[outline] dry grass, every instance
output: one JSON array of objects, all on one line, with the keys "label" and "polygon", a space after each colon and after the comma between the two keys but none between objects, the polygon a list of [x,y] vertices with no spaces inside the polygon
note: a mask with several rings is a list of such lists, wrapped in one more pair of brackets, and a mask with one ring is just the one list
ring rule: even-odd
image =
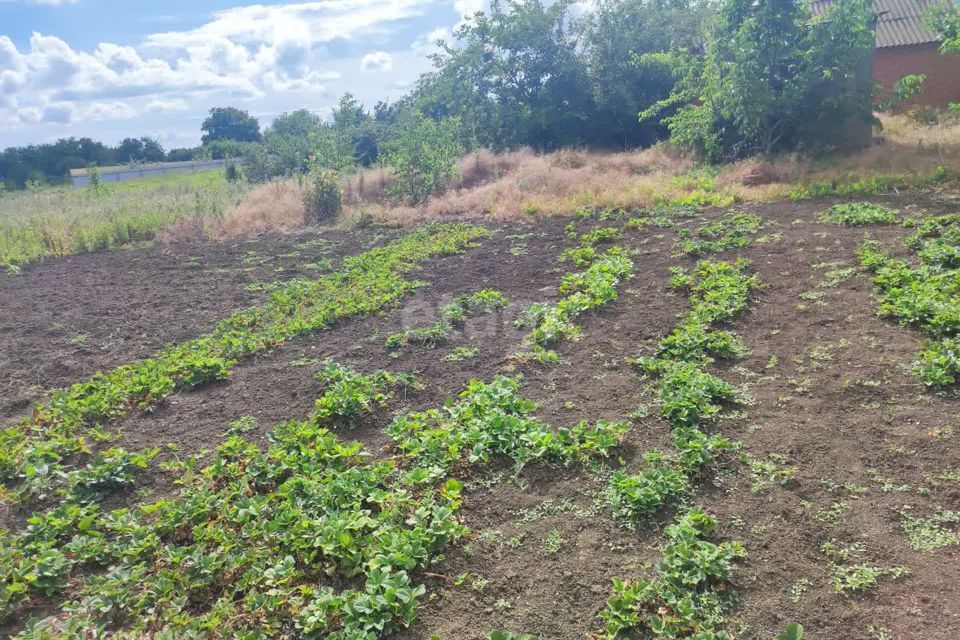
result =
[{"label": "dry grass", "polygon": [[[960,124],[920,125],[906,115],[882,115],[883,128],[871,147],[850,155],[818,158],[795,155],[771,159],[753,158],[720,167],[705,167],[663,145],[644,150],[610,153],[571,149],[541,155],[526,148],[501,154],[482,149],[464,156],[458,163],[461,178],[455,186],[418,207],[396,202],[387,195],[393,179],[388,168],[368,169],[343,180],[344,210],[337,224],[350,227],[376,221],[394,224],[410,224],[432,219],[487,218],[498,220],[535,219],[550,215],[568,215],[583,207],[649,207],[665,200],[724,206],[737,202],[768,202],[789,198],[796,185],[824,181],[852,182],[880,174],[926,176],[941,164],[960,176]],[[300,187],[292,180],[271,182],[254,190],[239,205],[225,212],[220,220],[182,221],[164,235],[168,239],[241,237],[266,232],[286,232],[303,225],[305,215]]]},{"label": "dry grass", "polygon": [[301,187],[296,180],[287,179],[268,182],[254,189],[235,206],[225,211],[221,217],[186,218],[179,220],[160,235],[160,242],[179,242],[200,240],[205,238],[222,239],[248,237],[265,233],[285,233],[304,226],[306,215]]},{"label": "dry grass", "polygon": [[534,219],[541,216],[570,214],[581,207],[648,207],[662,201],[685,199],[695,203],[724,204],[735,202],[766,202],[788,198],[796,185],[822,181],[857,181],[877,174],[928,175],[941,164],[960,175],[960,124],[920,125],[906,116],[881,116],[883,128],[871,147],[850,155],[814,159],[797,155],[768,159],[754,158],[717,168],[698,168],[695,161],[662,145],[641,151],[618,153],[596,153],[579,150],[566,150],[540,156],[527,149],[498,155],[482,149],[461,159],[459,165],[463,180],[457,186],[416,208],[389,201],[381,191],[368,187],[361,198],[350,201],[343,218],[344,223],[373,219],[402,224],[437,218],[488,217],[499,220]]}]

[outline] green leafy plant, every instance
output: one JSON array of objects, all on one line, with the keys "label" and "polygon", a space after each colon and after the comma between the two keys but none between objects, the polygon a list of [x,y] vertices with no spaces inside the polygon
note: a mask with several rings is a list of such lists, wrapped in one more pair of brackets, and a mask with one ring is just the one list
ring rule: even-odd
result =
[{"label": "green leafy plant", "polygon": [[746,555],[740,543],[714,544],[702,539],[714,529],[715,521],[700,509],[691,509],[664,530],[667,541],[661,551],[663,557],[652,576],[637,580],[613,580],[613,595],[599,616],[604,624],[604,632],[599,636],[604,640],[632,637],[642,633],[665,639],[694,638],[728,638],[723,630],[725,609],[728,605],[723,595],[723,582],[729,578],[735,562]]},{"label": "green leafy plant", "polygon": [[713,221],[705,223],[694,230],[682,229],[678,231],[678,245],[682,252],[691,255],[695,255],[718,252],[733,248],[745,247],[760,228],[762,221],[758,216],[752,214],[740,212],[733,212]]},{"label": "green leafy plant", "polygon": [[[62,610],[31,624],[29,633],[49,639],[94,635],[104,628],[133,637],[203,637],[214,627],[226,638],[282,637],[292,632],[303,638],[355,639],[381,637],[411,624],[426,588],[414,578],[442,557],[443,550],[467,534],[457,515],[462,485],[454,476],[495,455],[565,464],[609,453],[627,425],[578,425],[569,429],[553,429],[529,416],[533,404],[519,396],[517,382],[500,377],[489,384],[474,382],[449,406],[397,417],[389,431],[399,456],[373,457],[358,443],[341,441],[330,429],[373,411],[391,398],[393,388],[410,380],[380,371],[369,375],[329,362],[320,374],[326,386],[313,417],[279,423],[268,435],[265,449],[235,434],[222,443],[207,468],[185,465],[179,493],[152,503],[106,512],[94,502],[72,501],[33,516],[23,534],[0,536],[0,614],[9,615],[35,595],[62,596]],[[95,492],[112,485],[132,459],[117,450],[86,472],[75,473],[76,486]]]},{"label": "green leafy plant", "polygon": [[[278,347],[291,337],[326,328],[338,319],[375,312],[395,303],[422,284],[402,277],[430,255],[457,253],[472,245],[472,241],[489,233],[480,227],[431,225],[409,234],[389,244],[343,260],[340,270],[315,280],[295,279],[274,290],[265,304],[237,312],[219,323],[213,332],[190,341],[168,347],[157,356],[95,375],[90,379],[53,392],[49,404],[36,407],[31,420],[0,430],[0,480],[15,487],[20,498],[44,498],[62,487],[66,459],[88,453],[84,435],[136,409],[153,407],[177,389],[186,389],[227,378],[234,363],[240,358]],[[476,304],[493,305],[497,300],[485,297]]]},{"label": "green leafy plant", "polygon": [[500,310],[509,305],[509,301],[501,292],[490,289],[483,289],[468,295],[457,296],[452,303],[441,308],[439,312],[437,321],[429,325],[409,329],[390,335],[385,342],[387,347],[393,349],[405,348],[413,344],[434,348],[448,339],[451,331],[456,327],[461,326],[468,317]]},{"label": "green leafy plant", "polygon": [[899,212],[882,205],[864,202],[859,202],[834,205],[819,217],[822,222],[830,222],[835,224],[856,226],[874,224],[889,224],[897,222]]},{"label": "green leafy plant", "polygon": [[803,626],[797,623],[791,623],[786,626],[785,631],[774,638],[774,640],[803,640],[804,634],[804,630]]},{"label": "green leafy plant", "polygon": [[960,512],[949,510],[940,510],[936,514],[926,517],[912,515],[908,513],[901,513],[900,523],[907,536],[909,547],[919,551],[932,552],[939,548],[954,545],[960,545],[960,533],[951,530],[945,525],[955,525],[960,523]]},{"label": "green leafy plant", "polygon": [[953,216],[943,216],[923,221],[905,243],[916,251],[919,264],[913,265],[906,260],[889,258],[873,240],[862,243],[858,253],[862,265],[875,273],[874,284],[882,295],[877,310],[881,316],[897,318],[904,324],[920,328],[928,337],[912,370],[927,386],[938,388],[955,384],[960,374],[960,344],[957,337],[960,333],[960,283],[956,276],[960,251],[960,229],[956,226],[958,219]]},{"label": "green leafy plant", "polygon": [[633,264],[624,251],[618,247],[612,247],[602,254],[583,272],[566,274],[559,289],[564,296],[556,305],[534,305],[525,310],[527,321],[534,326],[530,338],[535,346],[546,347],[551,346],[562,340],[577,340],[580,335],[580,329],[573,321],[584,312],[600,307],[617,299],[617,286],[623,280],[633,276]]}]

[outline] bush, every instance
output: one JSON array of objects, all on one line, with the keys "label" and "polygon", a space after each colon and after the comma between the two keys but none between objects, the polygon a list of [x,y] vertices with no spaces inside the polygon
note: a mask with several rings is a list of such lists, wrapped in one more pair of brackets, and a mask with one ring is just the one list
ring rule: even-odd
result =
[{"label": "bush", "polygon": [[393,169],[397,181],[389,189],[392,196],[420,205],[430,196],[444,189],[460,175],[455,164],[462,150],[457,140],[459,120],[452,117],[437,121],[418,115],[410,115],[400,126],[398,136],[388,145],[387,162]]},{"label": "bush", "polygon": [[310,224],[323,222],[337,217],[342,209],[343,193],[339,183],[339,176],[337,172],[325,169],[315,168],[306,176],[304,192],[304,203],[306,211],[306,223]]},{"label": "bush", "polygon": [[837,0],[824,16],[814,18],[806,4],[797,0],[724,0],[704,57],[680,54],[651,54],[640,57],[640,64],[672,68],[679,79],[672,95],[640,113],[641,120],[667,112],[662,122],[669,127],[672,145],[697,151],[714,163],[727,158],[836,145],[838,131],[856,130],[850,126],[858,119],[865,129],[872,120],[873,86],[865,72],[874,41],[869,3],[864,0]]}]

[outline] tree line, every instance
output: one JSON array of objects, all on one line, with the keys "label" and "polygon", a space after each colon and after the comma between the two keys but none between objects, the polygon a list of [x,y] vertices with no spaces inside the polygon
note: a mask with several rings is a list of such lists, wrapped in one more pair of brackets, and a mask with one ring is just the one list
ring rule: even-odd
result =
[{"label": "tree line", "polygon": [[[113,149],[85,138],[7,150],[0,157],[0,175],[12,186],[21,186],[28,179],[58,179],[74,166],[209,157],[243,158],[243,170],[252,181],[305,172],[313,165],[340,172],[377,164],[402,165],[422,181],[441,180],[450,155],[479,147],[502,149],[528,146],[541,151],[573,146],[618,149],[646,146],[662,140],[714,162],[760,153],[829,150],[841,132],[871,125],[876,91],[868,64],[873,47],[873,13],[869,0],[837,0],[816,16],[803,0],[599,0],[583,14],[573,0],[494,0],[488,9],[467,19],[431,57],[433,69],[422,76],[409,94],[393,104],[378,102],[370,112],[349,93],[343,96],[328,119],[304,109],[282,114],[264,129],[249,113],[230,107],[213,109],[203,124],[201,147],[167,152],[150,138],[128,139]],[[955,5],[948,1],[930,20],[945,36],[944,53],[955,52],[958,19]]]}]

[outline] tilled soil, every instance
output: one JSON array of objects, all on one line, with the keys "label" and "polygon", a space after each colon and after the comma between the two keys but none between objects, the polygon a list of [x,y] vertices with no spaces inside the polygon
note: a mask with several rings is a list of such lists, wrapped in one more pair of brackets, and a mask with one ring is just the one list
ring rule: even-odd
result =
[{"label": "tilled soil", "polygon": [[[750,259],[763,284],[746,313],[728,326],[743,337],[749,356],[713,367],[720,377],[745,386],[755,403],[715,426],[754,459],[797,469],[785,484],[751,475],[749,465],[732,458],[691,498],[719,520],[713,540],[743,540],[749,554],[731,583],[739,601],[729,616],[735,637],[770,639],[790,621],[800,621],[814,639],[952,638],[960,615],[960,585],[955,576],[960,546],[920,554],[907,546],[899,512],[930,515],[939,508],[960,510],[960,485],[933,478],[960,469],[957,396],[930,394],[907,369],[920,347],[920,334],[877,317],[870,279],[861,270],[831,286],[820,286],[830,269],[857,266],[855,249],[866,233],[894,249],[907,231],[897,226],[843,228],[815,221],[828,202],[745,207],[768,221],[751,246],[719,257]],[[221,442],[231,420],[250,414],[259,426],[246,436],[259,442],[277,421],[308,416],[322,386],[313,376],[326,358],[367,371],[382,368],[415,373],[425,388],[402,393],[390,406],[342,433],[381,455],[390,445],[383,431],[392,413],[438,406],[473,379],[487,380],[500,373],[521,376],[523,393],[541,404],[538,416],[557,426],[584,420],[631,420],[633,427],[614,459],[636,469],[643,451],[672,447],[668,425],[657,417],[656,395],[629,359],[664,336],[688,307],[684,294],[669,290],[669,266],[693,266],[695,258],[674,255],[675,228],[627,231],[617,243],[632,250],[637,275],[621,286],[619,301],[582,317],[583,339],[558,346],[563,361],[555,366],[521,365],[509,356],[524,349],[526,330],[512,324],[519,311],[532,302],[555,302],[562,274],[573,268],[555,261],[560,251],[577,243],[563,232],[570,219],[549,219],[532,225],[496,226],[497,235],[462,255],[431,259],[417,276],[431,283],[380,316],[351,320],[240,363],[229,381],[176,395],[151,413],[135,413],[115,424],[123,447],[177,445],[178,455],[213,449]],[[323,232],[333,246],[299,235],[231,245],[204,245],[82,256],[31,267],[23,277],[0,283],[0,303],[15,311],[0,318],[0,384],[10,388],[0,409],[12,416],[47,389],[79,380],[93,371],[148,355],[164,344],[196,336],[235,309],[254,304],[262,294],[244,290],[248,283],[310,273],[301,264],[358,252],[396,232],[368,231],[352,233]],[[674,516],[669,510],[634,532],[617,526],[603,502],[603,469],[527,467],[518,473],[499,462],[468,478],[462,517],[474,533],[421,579],[429,586],[416,624],[398,637],[482,640],[494,629],[536,634],[543,640],[584,638],[601,628],[596,615],[608,599],[611,577],[637,577],[659,559],[660,528]],[[459,294],[490,287],[500,290],[512,303],[504,312],[472,318],[441,347],[390,353],[383,340],[401,328],[433,322],[437,309]],[[865,544],[865,564],[907,567],[911,573],[863,593],[837,594],[831,586],[829,560],[819,549],[827,541]],[[161,471],[157,460],[138,485],[156,497],[174,491],[173,478]],[[884,199],[904,211],[945,212],[935,199],[907,196]],[[473,359],[447,362],[444,357],[462,345],[479,348]],[[112,348],[92,349],[118,332],[125,337]],[[68,342],[77,331],[88,336],[80,346]],[[617,223],[580,222],[580,230]]]}]

